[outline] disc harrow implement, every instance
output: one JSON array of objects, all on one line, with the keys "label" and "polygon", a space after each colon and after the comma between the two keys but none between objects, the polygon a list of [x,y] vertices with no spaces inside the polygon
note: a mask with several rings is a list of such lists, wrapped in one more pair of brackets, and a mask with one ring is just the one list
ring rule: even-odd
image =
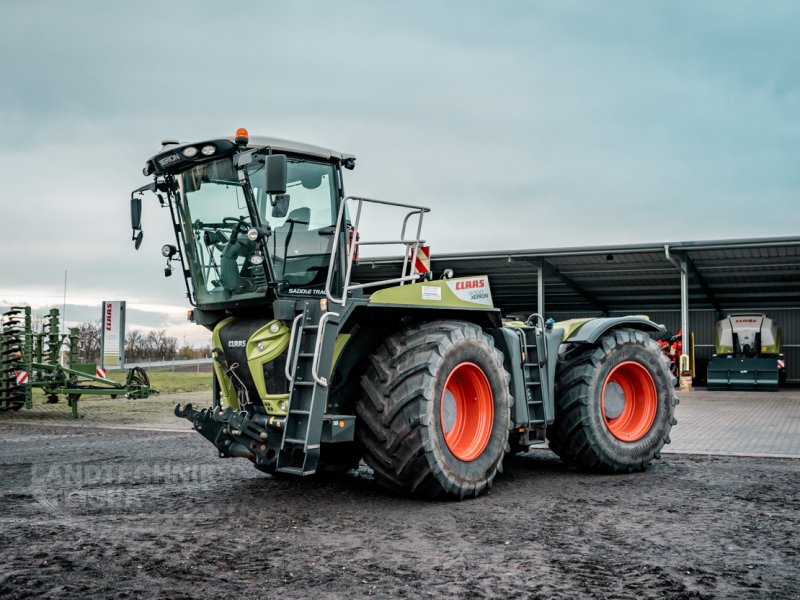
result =
[{"label": "disc harrow implement", "polygon": [[124,383],[97,376],[95,363],[78,364],[78,330],[72,327],[67,334],[60,334],[60,318],[58,309],[51,309],[40,332],[33,332],[31,307],[11,307],[0,319],[0,411],[18,411],[23,407],[32,409],[32,389],[41,389],[48,404],[57,404],[64,396],[74,418],[78,418],[78,401],[83,396],[96,395],[142,399],[158,391],[151,388],[148,375],[143,369],[136,367],[129,370]]},{"label": "disc harrow implement", "polygon": [[22,357],[22,340],[24,320],[24,310],[16,307],[2,315],[2,334],[0,334],[0,411],[17,411],[26,404],[26,388],[19,382],[24,380],[24,376],[20,371],[18,366]]}]

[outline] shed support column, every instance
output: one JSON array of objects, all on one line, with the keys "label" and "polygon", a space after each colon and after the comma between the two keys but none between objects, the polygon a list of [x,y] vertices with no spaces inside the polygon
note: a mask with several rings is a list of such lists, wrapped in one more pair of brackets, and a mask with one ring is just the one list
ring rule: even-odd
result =
[{"label": "shed support column", "polygon": [[682,353],[679,364],[679,377],[684,372],[684,364],[688,364],[686,370],[688,370],[689,357],[688,353],[691,345],[691,335],[689,325],[689,287],[687,263],[686,258],[680,258],[680,265],[681,289],[681,315],[682,345]]},{"label": "shed support column", "polygon": [[545,319],[545,302],[544,279],[544,270],[541,260],[537,268],[537,312]]}]

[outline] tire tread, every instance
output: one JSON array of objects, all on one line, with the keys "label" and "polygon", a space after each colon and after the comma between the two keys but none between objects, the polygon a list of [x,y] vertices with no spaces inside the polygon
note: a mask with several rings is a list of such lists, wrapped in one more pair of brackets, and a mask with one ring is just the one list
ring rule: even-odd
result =
[{"label": "tire tread", "polygon": [[[437,369],[443,360],[447,348],[465,338],[486,346],[502,368],[503,360],[492,339],[476,324],[460,321],[436,321],[418,324],[402,330],[387,338],[370,357],[366,371],[361,377],[362,397],[356,408],[358,419],[356,435],[364,451],[364,460],[373,470],[376,481],[388,489],[415,496],[431,498],[446,496],[461,498],[478,495],[491,486],[496,475],[501,470],[498,464],[489,473],[486,481],[478,484],[458,481],[437,464],[432,443],[425,430],[436,425],[425,414],[426,403],[431,402]],[[510,401],[507,418],[510,427]],[[504,371],[507,383],[510,376]]]},{"label": "tire tread", "polygon": [[[597,345],[589,347],[559,364],[556,391],[556,417],[547,432],[550,448],[565,462],[584,470],[617,473],[644,470],[654,458],[658,458],[664,445],[670,442],[669,434],[672,426],[677,422],[674,416],[674,408],[678,401],[674,391],[674,381],[669,372],[669,360],[661,351],[657,343],[641,331],[629,329],[617,329],[602,336]],[[604,450],[598,439],[598,432],[594,431],[591,420],[587,416],[592,407],[590,389],[604,360],[612,352],[628,344],[645,348],[656,361],[649,361],[655,368],[664,370],[668,382],[669,406],[664,423],[653,423],[662,429],[657,445],[634,463],[629,460],[624,461]]]}]

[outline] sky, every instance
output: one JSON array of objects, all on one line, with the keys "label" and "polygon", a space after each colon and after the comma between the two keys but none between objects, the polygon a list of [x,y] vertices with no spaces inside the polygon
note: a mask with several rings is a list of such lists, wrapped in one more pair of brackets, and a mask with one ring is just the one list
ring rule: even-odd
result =
[{"label": "sky", "polygon": [[[0,6],[0,305],[29,304],[38,310],[66,304],[68,321],[99,320],[101,300],[127,300],[129,328],[165,328],[189,344],[204,345],[208,333],[184,320],[188,306],[181,277],[164,278],[161,245],[172,241],[168,215],[153,198],[144,198],[144,242],[137,253],[130,244],[129,199],[131,189],[147,183],[140,168],[167,137],[189,142],[230,135],[240,126],[252,133],[310,142],[357,155],[357,166],[346,181],[347,193],[430,206],[424,233],[433,253],[798,235],[800,221],[800,6],[797,2],[685,1],[357,1],[117,2],[2,0]],[[367,218],[380,238],[390,221]]]}]

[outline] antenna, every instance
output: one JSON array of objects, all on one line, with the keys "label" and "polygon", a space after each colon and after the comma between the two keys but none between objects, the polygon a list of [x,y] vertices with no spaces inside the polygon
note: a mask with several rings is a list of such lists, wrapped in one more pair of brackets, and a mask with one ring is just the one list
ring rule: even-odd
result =
[{"label": "antenna", "polygon": [[62,308],[61,329],[60,333],[63,334],[65,325],[66,317],[66,306],[67,284],[67,270],[65,270],[64,277],[64,287]]}]

